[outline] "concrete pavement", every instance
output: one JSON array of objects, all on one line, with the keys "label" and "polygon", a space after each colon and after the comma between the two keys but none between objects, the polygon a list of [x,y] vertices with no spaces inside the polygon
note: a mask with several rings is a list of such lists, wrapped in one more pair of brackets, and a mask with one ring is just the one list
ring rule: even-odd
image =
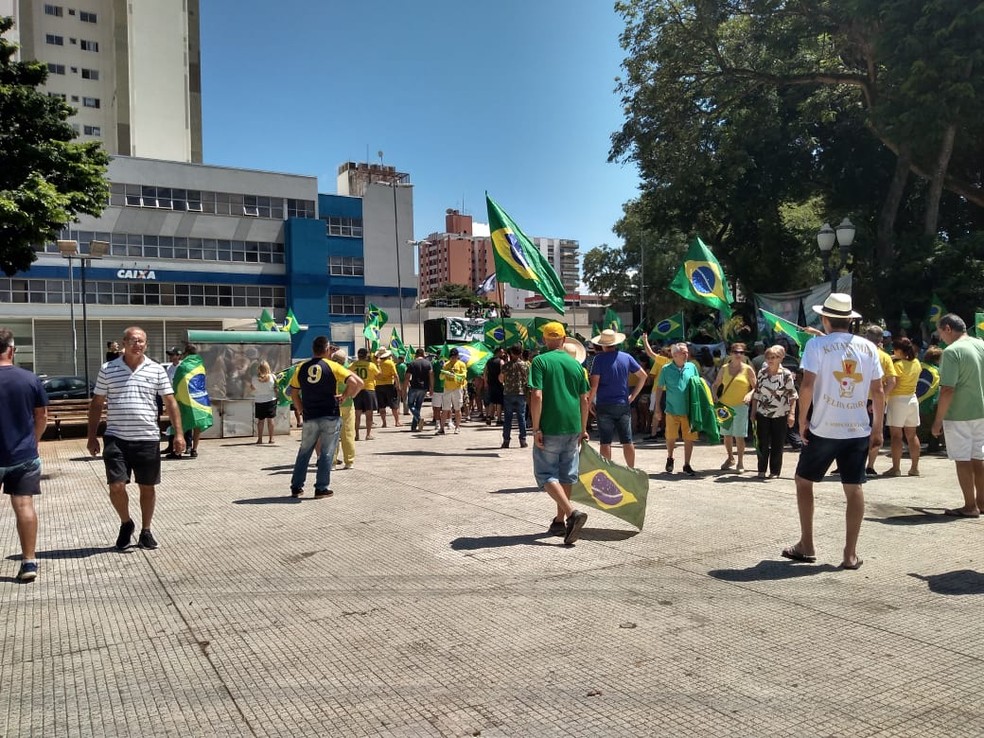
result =
[{"label": "concrete pavement", "polygon": [[700,446],[695,455],[696,479],[663,474],[663,444],[641,443],[636,461],[652,475],[647,527],[639,534],[615,518],[592,510],[582,538],[573,548],[545,535],[553,504],[534,487],[528,450],[499,450],[499,429],[470,423],[456,436],[378,428],[376,440],[359,442],[355,469],[333,473],[331,499],[313,501],[313,466],[302,500],[287,497],[298,433],[258,447],[249,439],[202,441],[199,460],[166,461],[154,527],[160,549],[112,551],[118,524],[107,497],[101,460],[88,460],[82,439],[43,443],[44,493],[40,501],[40,576],[34,584],[17,584],[17,540],[9,504],[0,507],[0,644],[0,736],[837,736],[979,736],[984,734],[984,710],[979,695],[984,666],[984,642],[978,630],[984,608],[984,522],[938,515],[961,500],[950,461],[924,457],[921,478],[875,479],[865,488],[868,504],[859,550],[866,563],[857,573],[837,570],[843,543],[844,499],[835,478],[817,487],[818,564],[793,564],[777,554],[798,536],[792,476],[797,456],[787,452],[783,479],[764,482],[719,470],[724,448]]}]

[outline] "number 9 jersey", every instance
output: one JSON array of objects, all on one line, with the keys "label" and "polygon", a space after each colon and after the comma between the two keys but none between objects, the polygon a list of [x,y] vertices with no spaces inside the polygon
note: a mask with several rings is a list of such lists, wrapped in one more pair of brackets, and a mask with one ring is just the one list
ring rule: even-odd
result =
[{"label": "number 9 jersey", "polygon": [[321,358],[314,358],[302,363],[292,377],[290,385],[295,391],[299,391],[303,405],[305,419],[339,416],[339,406],[336,398],[337,384],[342,382],[353,373],[336,362]]}]

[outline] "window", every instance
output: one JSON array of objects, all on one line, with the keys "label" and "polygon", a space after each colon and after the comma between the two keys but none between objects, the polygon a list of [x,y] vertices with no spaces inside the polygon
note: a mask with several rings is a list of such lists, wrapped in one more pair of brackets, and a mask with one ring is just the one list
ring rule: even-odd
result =
[{"label": "window", "polygon": [[99,70],[94,69],[81,68],[81,76],[83,79],[98,80],[99,78]]},{"label": "window", "polygon": [[92,12],[80,11],[79,16],[79,20],[82,22],[93,23],[97,23],[97,17],[96,13]]},{"label": "window", "polygon": [[363,234],[363,223],[361,218],[349,218],[330,216],[327,219],[327,231],[328,235],[348,237],[361,238]]},{"label": "window", "polygon": [[47,67],[50,74],[54,74],[65,75],[65,65],[59,64],[48,63]]},{"label": "window", "polygon": [[364,276],[364,259],[361,257],[331,256],[329,259],[329,274],[335,276]]},{"label": "window", "polygon": [[363,315],[365,311],[365,296],[341,295],[332,294],[330,297],[330,313],[344,315]]},{"label": "window", "polygon": [[64,38],[59,35],[50,34],[46,34],[45,39],[46,43],[51,45],[64,46]]},{"label": "window", "polygon": [[63,17],[63,7],[51,4],[44,4],[44,12],[46,15],[50,15],[58,17]]},{"label": "window", "polygon": [[82,97],[82,103],[84,107],[99,109],[100,107],[100,101],[98,98],[86,97]]},{"label": "window", "polygon": [[63,102],[67,102],[67,98],[66,94],[52,92],[48,92],[49,97],[57,98],[63,101]]},{"label": "window", "polygon": [[99,52],[99,47],[98,42],[83,39],[80,43],[80,48],[85,51]]},{"label": "window", "polygon": [[95,126],[85,125],[84,130],[85,135],[96,136],[101,136],[101,129],[99,126]]},{"label": "window", "polygon": [[312,201],[293,199],[287,199],[287,205],[286,214],[288,218],[296,217],[299,218],[315,218],[315,213],[314,202]]}]

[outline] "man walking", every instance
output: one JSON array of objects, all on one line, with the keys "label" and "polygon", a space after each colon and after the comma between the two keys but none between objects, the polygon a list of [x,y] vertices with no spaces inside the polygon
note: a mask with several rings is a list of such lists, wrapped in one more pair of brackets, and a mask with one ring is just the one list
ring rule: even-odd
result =
[{"label": "man walking", "polygon": [[[590,341],[603,351],[594,359],[590,375],[589,405],[594,405],[600,437],[600,454],[611,461],[613,438],[618,435],[626,465],[633,469],[635,465],[635,450],[632,434],[632,404],[644,387],[648,374],[631,355],[620,351],[619,346],[625,339],[625,334],[607,328]],[[635,376],[636,382],[630,391],[628,381],[630,376]]]},{"label": "man walking", "polygon": [[681,342],[673,345],[671,349],[672,361],[662,369],[656,381],[654,391],[654,425],[658,426],[663,413],[661,402],[664,392],[666,396],[665,411],[665,437],[668,453],[665,470],[668,474],[674,471],[674,452],[677,439],[682,437],[684,445],[684,460],[683,471],[690,476],[696,476],[691,464],[694,443],[699,435],[691,426],[689,417],[690,411],[690,389],[694,379],[700,379],[695,365],[689,361],[689,350],[687,344]]},{"label": "man walking", "polygon": [[530,365],[531,411],[534,440],[533,467],[536,481],[556,503],[556,514],[547,532],[552,535],[563,535],[565,545],[577,541],[588,515],[574,508],[570,501],[572,487],[578,476],[580,441],[587,440],[588,398],[589,387],[583,367],[563,348],[566,336],[564,326],[556,321],[544,325],[541,330],[547,350],[535,357]]},{"label": "man walking", "polygon": [[376,394],[376,381],[379,374],[379,369],[375,362],[369,359],[368,350],[364,348],[360,348],[357,353],[357,360],[350,365],[349,369],[359,377],[363,384],[363,389],[354,397],[355,419],[355,440],[359,441],[362,416],[366,416],[366,429],[365,440],[372,440],[373,417],[378,405]]},{"label": "man walking", "polygon": [[[851,296],[833,292],[822,305],[812,307],[821,317],[825,335],[813,338],[806,344],[801,360],[804,377],[798,394],[800,432],[805,445],[798,462],[795,479],[801,536],[797,543],[782,550],[781,555],[793,561],[816,562],[813,532],[814,501],[813,484],[823,479],[832,462],[837,462],[847,503],[846,520],[846,538],[841,567],[850,570],[858,569],[864,563],[857,553],[857,543],[864,512],[863,486],[869,449],[880,447],[883,435],[884,397],[881,368],[875,343],[849,332],[851,320],[861,316],[852,310]],[[871,421],[866,408],[869,392],[872,405]],[[808,414],[812,405],[812,419]]]},{"label": "man walking", "polygon": [[[330,497],[334,492],[329,488],[331,471],[341,429],[340,406],[363,390],[364,384],[361,378],[339,364],[326,358],[329,347],[329,339],[323,335],[314,339],[312,346],[313,358],[301,364],[291,379],[292,401],[304,418],[300,445],[295,461],[290,488],[291,496],[296,498],[302,495],[310,457],[320,441],[317,464],[314,499]],[[344,392],[337,394],[337,382],[346,384]]]},{"label": "man walking", "polygon": [[442,367],[441,374],[444,384],[444,390],[442,402],[442,423],[438,434],[444,434],[446,425],[452,420],[453,413],[454,433],[458,433],[462,424],[462,415],[463,393],[467,380],[467,367],[459,358],[459,352],[457,348],[452,348],[449,352],[449,357]]},{"label": "man walking", "polygon": [[423,349],[416,349],[415,358],[407,367],[403,385],[403,393],[408,399],[408,403],[412,418],[411,423],[411,431],[422,429],[421,410],[423,401],[428,394],[433,395],[434,391],[434,377],[431,362],[427,360]]},{"label": "man walking", "polygon": [[180,456],[185,449],[180,413],[174,397],[172,385],[163,366],[146,357],[147,337],[144,329],[134,326],[124,332],[123,353],[121,357],[103,365],[99,372],[89,409],[87,448],[92,456],[99,455],[100,447],[97,432],[104,406],[107,406],[107,420],[102,449],[111,502],[121,521],[116,546],[117,550],[125,550],[130,544],[135,526],[130,516],[126,487],[132,475],[139,488],[142,525],[137,544],[142,548],[155,549],[159,546],[150,529],[156,505],[156,485],[160,483],[159,424],[157,397],[161,398],[174,432],[173,451]]},{"label": "man walking", "polygon": [[36,545],[38,522],[33,497],[40,494],[41,462],[39,455],[39,443],[46,427],[48,398],[40,380],[36,375],[12,364],[16,348],[13,332],[0,326],[0,407],[3,417],[0,427],[0,490],[9,497],[15,517],[22,557],[17,579],[23,582],[33,581],[37,575]]},{"label": "man walking", "polygon": [[958,482],[964,499],[962,507],[944,510],[947,516],[978,518],[984,510],[984,341],[967,335],[965,322],[955,314],[947,314],[940,318],[937,327],[941,339],[947,345],[942,355],[940,370],[940,392],[932,432],[937,437],[945,430],[947,456],[955,463]]},{"label": "man walking", "polygon": [[391,412],[395,427],[401,426],[399,411],[399,396],[397,387],[398,375],[396,364],[393,360],[391,351],[385,347],[377,351],[375,355],[379,372],[376,382],[376,394],[378,407],[381,419],[382,427],[387,428],[387,409]]}]

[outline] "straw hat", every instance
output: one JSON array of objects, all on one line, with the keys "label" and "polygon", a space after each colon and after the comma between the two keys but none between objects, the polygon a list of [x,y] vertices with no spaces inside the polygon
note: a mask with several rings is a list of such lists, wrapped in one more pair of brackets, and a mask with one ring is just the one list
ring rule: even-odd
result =
[{"label": "straw hat", "polygon": [[612,329],[607,329],[602,331],[599,335],[592,338],[591,342],[597,346],[602,347],[608,347],[617,345],[623,343],[626,337],[624,333],[618,332]]},{"label": "straw hat", "polygon": [[586,349],[578,340],[572,337],[566,337],[562,346],[562,348],[576,360],[581,365],[586,359]]},{"label": "straw hat", "polygon": [[842,293],[831,293],[824,302],[823,305],[816,305],[812,306],[813,311],[822,316],[833,318],[860,318],[862,315],[852,310],[852,299],[850,295]]},{"label": "straw hat", "polygon": [[382,348],[377,350],[375,354],[376,358],[381,359],[386,359],[392,357],[392,352],[386,348]]}]

